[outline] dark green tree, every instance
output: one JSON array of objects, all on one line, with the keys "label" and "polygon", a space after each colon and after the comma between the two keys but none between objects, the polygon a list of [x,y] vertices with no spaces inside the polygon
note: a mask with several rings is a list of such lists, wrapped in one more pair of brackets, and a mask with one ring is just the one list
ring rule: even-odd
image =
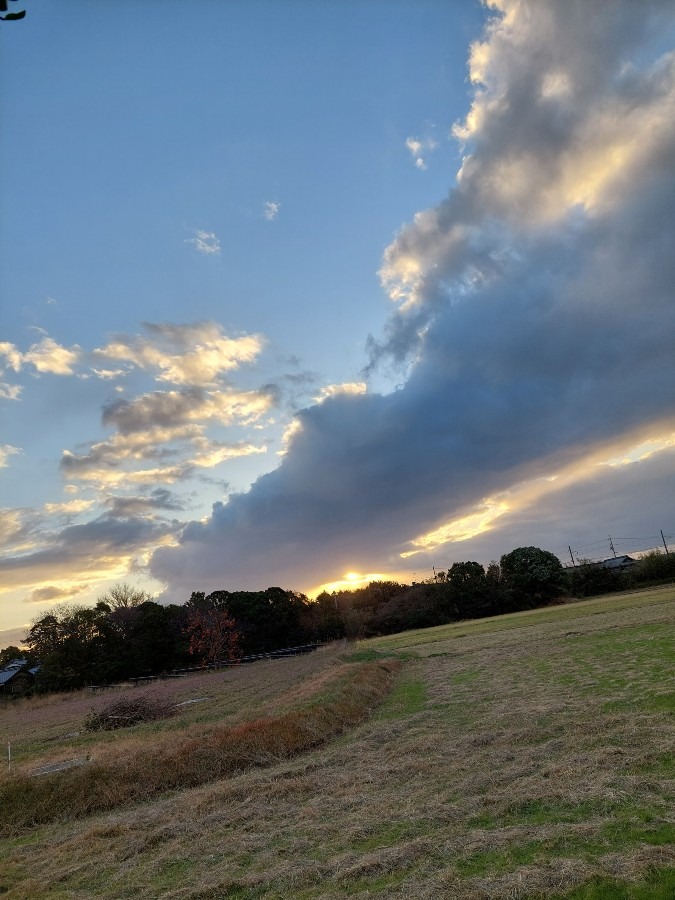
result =
[{"label": "dark green tree", "polygon": [[0,651],[0,669],[4,668],[9,663],[13,660],[26,658],[26,652],[15,646],[11,645]]},{"label": "dark green tree", "polygon": [[548,602],[563,593],[565,585],[564,571],[560,560],[551,552],[530,546],[517,548],[501,557],[500,562],[501,575],[506,587],[511,591],[511,609],[530,608]]},{"label": "dark green tree", "polygon": [[271,587],[263,591],[215,591],[208,595],[201,592],[193,592],[186,608],[191,609],[221,609],[226,611],[235,622],[239,635],[241,652],[245,655],[259,653],[303,643],[311,638],[305,627],[306,615],[309,602],[305,595],[278,587]]}]

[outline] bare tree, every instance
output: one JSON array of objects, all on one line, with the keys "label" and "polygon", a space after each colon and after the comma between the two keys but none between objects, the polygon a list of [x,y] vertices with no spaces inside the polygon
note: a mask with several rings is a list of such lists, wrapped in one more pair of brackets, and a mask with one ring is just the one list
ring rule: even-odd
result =
[{"label": "bare tree", "polygon": [[146,602],[151,601],[152,597],[147,592],[134,588],[126,583],[120,583],[113,586],[106,592],[97,598],[99,604],[105,604],[110,610],[123,609],[127,609],[139,606]]}]

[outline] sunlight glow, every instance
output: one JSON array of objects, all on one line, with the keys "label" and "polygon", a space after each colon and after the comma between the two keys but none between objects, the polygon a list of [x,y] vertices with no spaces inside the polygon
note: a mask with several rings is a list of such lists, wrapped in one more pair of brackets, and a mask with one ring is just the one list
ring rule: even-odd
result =
[{"label": "sunlight glow", "polygon": [[661,438],[649,438],[621,454],[613,457],[605,461],[601,465],[606,465],[614,468],[621,467],[650,458],[655,454],[667,448],[675,446],[675,433]]},{"label": "sunlight glow", "polygon": [[475,510],[441,525],[435,529],[410,541],[411,549],[399,554],[402,559],[431,551],[448,543],[458,543],[477,536],[491,529],[495,521],[507,513],[516,513],[531,506],[545,496],[596,476],[598,467],[620,468],[647,459],[662,451],[675,448],[675,434],[672,430],[672,423],[663,423],[669,429],[660,436],[625,435],[621,441],[590,450],[585,457],[551,473],[513,485],[506,491],[492,497],[485,498]]},{"label": "sunlight glow", "polygon": [[407,558],[420,552],[432,550],[447,543],[452,543],[464,541],[490,530],[492,523],[510,509],[509,505],[502,500],[487,499],[477,511],[463,517],[455,519],[424,535],[417,538],[411,542],[416,549],[401,553],[401,558]]},{"label": "sunlight glow", "polygon": [[322,584],[308,591],[308,596],[314,597],[323,592],[331,593],[335,591],[348,590],[353,590],[364,587],[374,581],[379,581],[396,580],[393,576],[382,573],[373,573],[363,574],[352,571],[349,571],[343,575],[342,579]]}]

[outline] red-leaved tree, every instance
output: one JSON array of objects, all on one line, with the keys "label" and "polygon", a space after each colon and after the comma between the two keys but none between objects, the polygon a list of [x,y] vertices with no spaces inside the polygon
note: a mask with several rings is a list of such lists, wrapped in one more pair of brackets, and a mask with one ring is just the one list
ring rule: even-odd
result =
[{"label": "red-leaved tree", "polygon": [[189,652],[203,662],[208,663],[215,663],[222,660],[235,661],[241,658],[241,653],[239,647],[239,636],[234,619],[225,610],[207,609],[192,609],[189,616],[187,628],[189,636]]}]

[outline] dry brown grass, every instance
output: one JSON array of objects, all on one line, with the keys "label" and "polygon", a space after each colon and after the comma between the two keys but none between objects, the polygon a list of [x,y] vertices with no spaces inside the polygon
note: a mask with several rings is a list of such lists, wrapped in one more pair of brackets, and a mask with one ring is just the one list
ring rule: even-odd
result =
[{"label": "dry brown grass", "polygon": [[[342,661],[345,645],[336,644],[311,654],[290,659],[263,661],[256,664],[153,683],[153,695],[176,704],[208,697],[204,702],[182,705],[173,719],[133,730],[133,734],[117,732],[97,736],[84,734],[83,722],[90,713],[119,698],[136,697],[147,689],[129,684],[93,694],[90,690],[32,697],[0,705],[0,730],[5,748],[7,741],[11,742],[14,774],[28,774],[38,767],[76,756],[89,754],[122,755],[145,743],[157,734],[180,734],[187,729],[236,724],[251,718],[272,715],[291,708],[297,703],[297,691],[320,690],[322,679],[329,678]],[[6,770],[0,774],[0,783],[6,774]]]},{"label": "dry brown grass", "polygon": [[[206,727],[188,734],[160,736],[142,746],[134,745],[124,753],[102,753],[88,765],[37,778],[25,775],[5,779],[0,786],[0,807],[3,813],[2,834],[9,835],[44,822],[63,821],[150,798],[164,792],[189,788],[258,766],[264,766],[309,750],[357,723],[385,693],[399,664],[389,661],[342,666],[334,669],[334,677],[328,683],[321,678],[323,693],[317,693],[302,707],[229,727]],[[142,697],[117,702],[113,706],[137,707]]]},{"label": "dry brown grass", "polygon": [[599,875],[640,886],[651,872],[675,866],[674,770],[675,724],[672,677],[675,599],[651,603],[645,594],[640,605],[577,606],[575,617],[566,609],[560,618],[499,620],[493,629],[435,640],[428,656],[419,634],[407,638],[421,656],[407,663],[394,689],[374,716],[338,739],[304,754],[132,807],[26,834],[1,844],[0,882],[11,900],[111,898],[202,900],[209,898],[340,898],[350,896],[500,900],[559,896]]}]

